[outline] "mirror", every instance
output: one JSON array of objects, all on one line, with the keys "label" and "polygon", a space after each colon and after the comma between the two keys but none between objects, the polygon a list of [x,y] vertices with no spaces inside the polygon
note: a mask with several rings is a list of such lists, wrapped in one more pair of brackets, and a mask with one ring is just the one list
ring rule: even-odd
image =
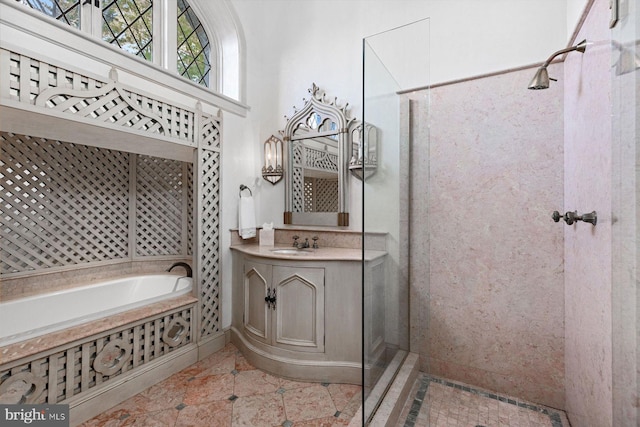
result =
[{"label": "mirror", "polygon": [[345,226],[349,225],[347,168],[350,157],[350,128],[354,123],[354,119],[347,117],[346,108],[348,104],[338,107],[336,98],[332,101],[326,99],[325,95],[314,83],[309,91],[311,97],[302,108],[289,118],[282,134],[286,145],[285,154],[285,178],[286,186],[284,224],[338,226]]}]

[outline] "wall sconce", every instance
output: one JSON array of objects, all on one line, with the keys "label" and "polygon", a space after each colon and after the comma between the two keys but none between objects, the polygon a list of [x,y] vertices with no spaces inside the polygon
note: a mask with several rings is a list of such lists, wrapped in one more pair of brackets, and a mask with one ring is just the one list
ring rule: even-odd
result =
[{"label": "wall sconce", "polygon": [[352,157],[349,163],[349,169],[354,176],[361,180],[365,179],[375,174],[377,167],[377,153],[378,147],[377,128],[369,124],[360,124],[354,127],[351,131]]},{"label": "wall sconce", "polygon": [[263,178],[274,185],[282,179],[283,175],[283,144],[281,140],[272,135],[272,136],[264,142],[264,154],[265,162],[262,171]]}]

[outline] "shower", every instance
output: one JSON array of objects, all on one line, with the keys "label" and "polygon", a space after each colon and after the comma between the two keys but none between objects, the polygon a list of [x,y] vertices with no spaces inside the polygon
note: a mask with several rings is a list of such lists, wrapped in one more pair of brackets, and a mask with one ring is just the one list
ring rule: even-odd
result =
[{"label": "shower", "polygon": [[584,40],[574,46],[560,50],[552,54],[543,64],[538,70],[533,78],[529,84],[528,89],[534,90],[545,89],[549,88],[549,81],[552,80],[556,81],[557,79],[549,78],[548,74],[547,67],[556,56],[573,51],[577,51],[582,53],[586,50],[587,42],[588,41]]}]

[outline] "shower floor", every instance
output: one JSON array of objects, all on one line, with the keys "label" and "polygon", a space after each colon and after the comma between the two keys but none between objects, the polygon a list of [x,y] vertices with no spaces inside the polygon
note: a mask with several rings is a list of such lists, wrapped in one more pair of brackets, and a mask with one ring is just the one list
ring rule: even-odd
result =
[{"label": "shower floor", "polygon": [[361,403],[361,387],[355,385],[299,382],[282,379],[259,370],[249,364],[235,346],[228,344],[225,348],[144,391],[123,403],[85,422],[82,427],[97,426],[217,426],[347,426]]},{"label": "shower floor", "polygon": [[564,412],[510,397],[500,395],[460,383],[420,373],[414,385],[409,398],[401,414],[397,427],[565,427],[570,427]]}]

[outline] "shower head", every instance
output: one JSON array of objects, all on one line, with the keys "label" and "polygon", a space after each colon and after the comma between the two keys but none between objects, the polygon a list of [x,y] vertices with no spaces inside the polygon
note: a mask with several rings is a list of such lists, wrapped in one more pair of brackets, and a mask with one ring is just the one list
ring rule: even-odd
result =
[{"label": "shower head", "polygon": [[534,90],[545,89],[549,88],[550,79],[555,81],[557,79],[549,78],[547,68],[550,63],[556,56],[573,51],[577,51],[582,53],[586,50],[587,42],[588,41],[584,40],[583,41],[574,46],[560,50],[551,55],[537,71],[534,77],[528,85],[528,89]]},{"label": "shower head", "polygon": [[548,75],[547,67],[542,65],[537,71],[534,77],[529,84],[528,89],[534,90],[545,89],[549,88],[550,79]]}]

